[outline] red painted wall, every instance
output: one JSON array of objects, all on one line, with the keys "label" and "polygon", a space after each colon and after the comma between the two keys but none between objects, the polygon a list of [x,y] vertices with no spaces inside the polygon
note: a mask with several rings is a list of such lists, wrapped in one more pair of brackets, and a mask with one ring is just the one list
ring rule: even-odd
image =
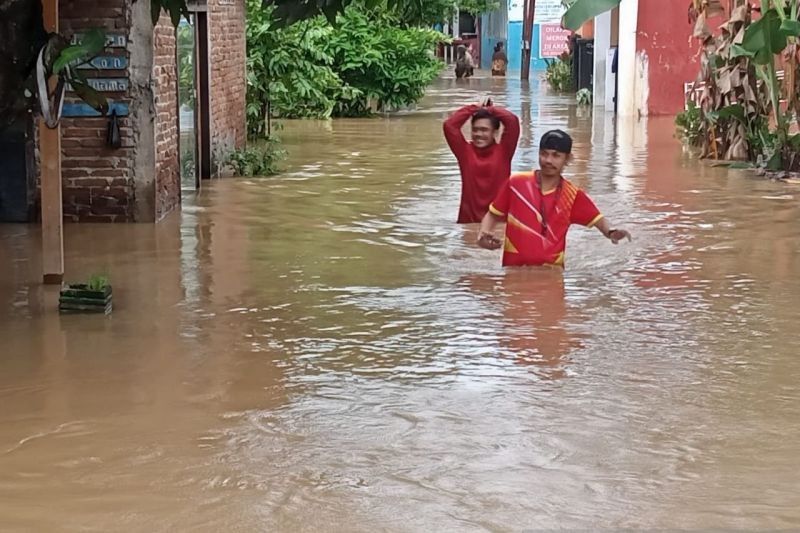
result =
[{"label": "red painted wall", "polygon": [[650,115],[669,115],[683,111],[684,103],[683,83],[696,79],[699,68],[697,55],[698,47],[697,40],[691,39],[692,27],[688,20],[688,1],[672,0],[665,2],[661,0],[640,0],[638,16],[637,51],[646,53],[649,60],[649,95],[648,106]]},{"label": "red painted wall", "polygon": [[[645,51],[649,59],[649,99],[648,106],[650,115],[675,115],[684,109],[683,83],[696,80],[699,70],[699,42],[692,37],[694,27],[689,21],[688,10],[689,2],[682,0],[639,0],[637,44],[637,51]],[[727,13],[708,20],[708,28],[715,34],[719,34],[719,28],[727,19]],[[727,11],[729,2],[722,2],[723,9]],[[758,14],[753,12],[753,18],[757,20]],[[751,4],[755,6],[758,2],[751,0]]]}]

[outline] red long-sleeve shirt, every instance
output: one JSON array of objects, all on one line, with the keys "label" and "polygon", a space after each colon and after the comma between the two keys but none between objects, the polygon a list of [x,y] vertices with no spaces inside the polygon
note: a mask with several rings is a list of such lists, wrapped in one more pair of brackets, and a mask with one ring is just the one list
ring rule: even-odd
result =
[{"label": "red long-sleeve shirt", "polygon": [[520,128],[518,118],[506,109],[492,106],[487,108],[500,120],[504,127],[501,141],[485,148],[477,148],[470,142],[466,140],[461,130],[463,126],[480,107],[471,104],[456,111],[444,124],[444,135],[459,164],[462,181],[461,201],[457,223],[475,223],[480,222],[489,209],[490,204],[511,174],[511,162],[518,143]]}]

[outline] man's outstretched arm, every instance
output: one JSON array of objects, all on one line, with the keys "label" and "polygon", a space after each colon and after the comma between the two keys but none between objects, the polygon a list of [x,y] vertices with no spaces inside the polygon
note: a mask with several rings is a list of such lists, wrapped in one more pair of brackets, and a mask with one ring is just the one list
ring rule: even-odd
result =
[{"label": "man's outstretched arm", "polygon": [[623,229],[617,229],[613,228],[609,221],[604,217],[596,222],[595,226],[606,238],[610,239],[613,244],[617,244],[624,239],[631,241],[632,237],[630,233]]},{"label": "man's outstretched arm", "polygon": [[480,247],[491,250],[499,249],[502,245],[502,240],[494,235],[494,231],[497,225],[498,224],[503,221],[504,217],[498,215],[491,211],[488,211],[484,217],[481,224],[477,243]]}]

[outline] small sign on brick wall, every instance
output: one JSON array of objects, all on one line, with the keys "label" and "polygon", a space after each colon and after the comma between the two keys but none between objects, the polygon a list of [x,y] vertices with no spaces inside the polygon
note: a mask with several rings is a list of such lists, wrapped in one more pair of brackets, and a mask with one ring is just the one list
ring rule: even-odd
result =
[{"label": "small sign on brick wall", "polygon": [[[90,87],[100,92],[127,92],[129,83],[127,78],[89,78],[86,80]],[[69,85],[67,85],[67,90],[72,92],[73,88]]]},{"label": "small sign on brick wall", "polygon": [[99,56],[92,59],[90,63],[81,65],[76,68],[83,69],[115,70],[123,70],[127,68],[128,62],[127,58],[123,56]]},{"label": "small sign on brick wall", "polygon": [[[84,102],[65,102],[63,105],[62,116],[67,118],[84,117],[98,117],[102,116],[99,112]],[[109,109],[108,114],[110,115],[112,110],[116,112],[117,116],[128,116],[129,112],[129,107],[127,103],[123,102],[109,102]]]},{"label": "small sign on brick wall", "polygon": [[[127,45],[127,36],[123,34],[106,34],[107,39],[106,46],[112,48],[125,48]],[[79,43],[82,39],[84,35],[83,33],[75,33],[72,37],[70,44],[75,45]]]}]

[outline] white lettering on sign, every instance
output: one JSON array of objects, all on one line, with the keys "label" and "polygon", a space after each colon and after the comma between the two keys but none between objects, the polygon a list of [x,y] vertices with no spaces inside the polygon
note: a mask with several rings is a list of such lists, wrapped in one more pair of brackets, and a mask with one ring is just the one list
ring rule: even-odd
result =
[{"label": "white lettering on sign", "polygon": [[[128,78],[90,78],[86,80],[89,86],[100,92],[127,92],[129,84]],[[68,85],[66,90],[74,92],[73,86]]]},{"label": "white lettering on sign", "polygon": [[[560,21],[566,11],[561,0],[537,0],[535,4],[534,17],[534,22],[538,24],[561,22]],[[508,18],[509,22],[519,22],[523,21],[525,0],[509,0],[508,9]]]},{"label": "white lettering on sign", "polygon": [[123,56],[99,56],[91,60],[90,64],[83,64],[77,67],[83,69],[91,69],[93,68],[101,70],[124,70],[127,66],[127,58]]},{"label": "white lettering on sign", "polygon": [[535,6],[534,19],[534,23],[538,24],[553,23],[560,23],[561,20],[566,10],[561,0],[537,0]]},{"label": "white lettering on sign", "polygon": [[[107,34],[106,47],[117,48],[125,48],[127,45],[127,36],[122,34]],[[72,37],[70,44],[75,45],[79,43],[83,38],[84,34],[80,33],[75,33]]]},{"label": "white lettering on sign", "polygon": [[554,58],[559,56],[568,50],[571,32],[560,27],[560,23],[553,23],[551,24],[543,24],[539,26],[540,30],[540,53],[539,57],[544,58]]}]

